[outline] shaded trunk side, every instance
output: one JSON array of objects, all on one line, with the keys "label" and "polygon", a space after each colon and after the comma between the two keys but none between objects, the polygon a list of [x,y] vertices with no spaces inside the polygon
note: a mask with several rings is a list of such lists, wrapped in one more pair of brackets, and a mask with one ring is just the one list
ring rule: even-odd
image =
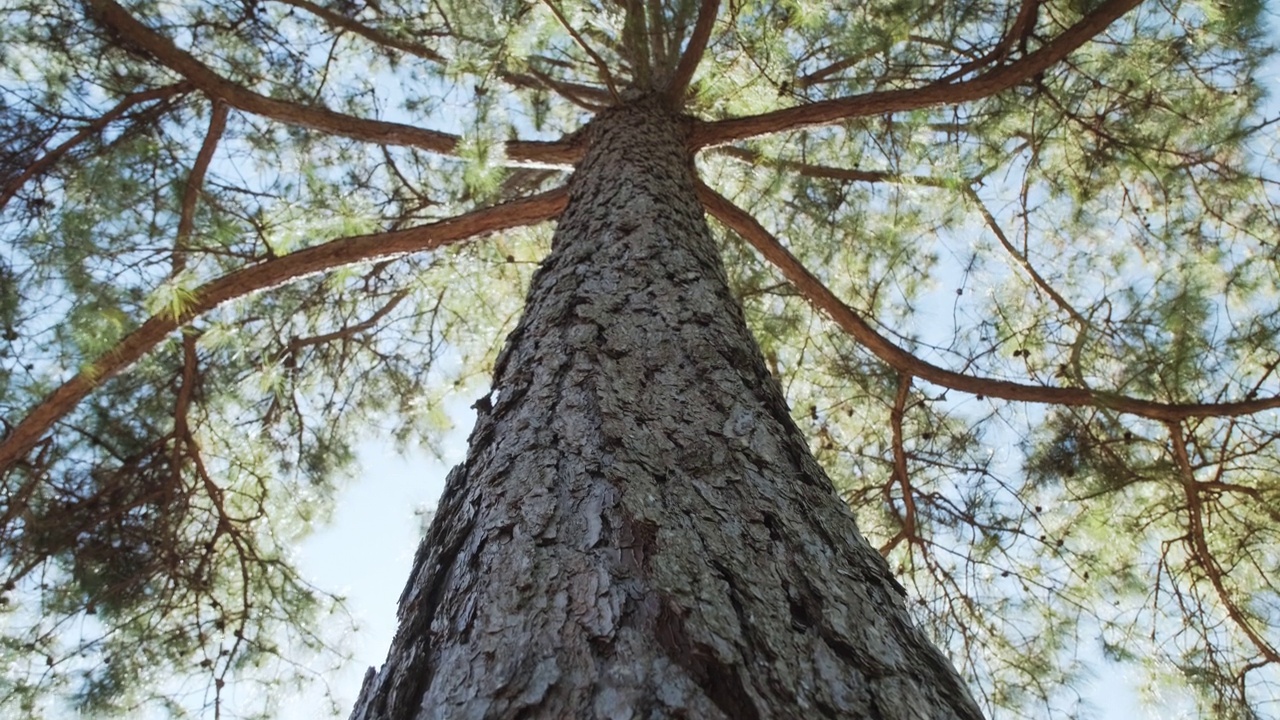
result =
[{"label": "shaded trunk side", "polygon": [[886,564],[857,531],[853,518],[812,456],[744,323],[694,192],[685,123],[650,100],[607,112],[594,122],[549,254],[532,283],[524,316],[496,363],[491,407],[481,407],[466,462],[451,473],[434,523],[419,552],[400,606],[400,628],[382,671],[368,676],[352,718],[795,718],[980,718],[979,711],[947,661],[912,626]]}]

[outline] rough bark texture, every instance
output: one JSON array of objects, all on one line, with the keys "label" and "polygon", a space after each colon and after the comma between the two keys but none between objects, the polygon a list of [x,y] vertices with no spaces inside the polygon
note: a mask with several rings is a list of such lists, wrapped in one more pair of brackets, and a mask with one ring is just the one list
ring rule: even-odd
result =
[{"label": "rough bark texture", "polygon": [[435,522],[418,555],[400,606],[400,629],[381,672],[370,671],[352,718],[853,718],[980,718],[981,714],[947,661],[913,628],[905,612],[902,593],[809,452],[730,292],[718,254],[695,196],[685,122],[649,100],[605,113],[593,123],[550,254],[532,283],[525,315],[497,362],[491,404],[482,400],[467,462],[451,472]]}]

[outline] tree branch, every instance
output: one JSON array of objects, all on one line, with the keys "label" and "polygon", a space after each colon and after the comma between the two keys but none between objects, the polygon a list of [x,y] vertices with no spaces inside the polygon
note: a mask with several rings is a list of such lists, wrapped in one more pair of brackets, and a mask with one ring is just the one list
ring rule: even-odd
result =
[{"label": "tree branch", "polygon": [[304,348],[316,345],[326,344],[338,340],[346,340],[360,333],[374,328],[378,323],[395,309],[409,295],[407,291],[402,290],[393,294],[388,301],[367,318],[352,325],[345,325],[337,330],[312,336],[292,338],[287,345],[276,357],[281,358],[294,355]]},{"label": "tree branch", "polygon": [[499,71],[500,78],[515,87],[528,88],[544,88],[556,92],[572,103],[591,112],[596,112],[609,106],[614,101],[607,91],[586,85],[561,80],[531,66],[528,75],[504,70]]},{"label": "tree branch", "polygon": [[1191,547],[1192,556],[1204,571],[1229,617],[1253,644],[1260,654],[1271,663],[1280,663],[1280,653],[1273,647],[1255,630],[1231,596],[1224,582],[1222,569],[1214,558],[1206,540],[1203,516],[1204,510],[1186,446],[1186,442],[1180,422],[1167,422],[1166,426],[1169,432],[1175,460],[1187,504],[1189,526],[1187,540]]},{"label": "tree branch", "polygon": [[615,102],[620,102],[619,94],[607,64],[604,60],[586,41],[582,36],[570,23],[553,0],[543,0],[544,4],[550,9],[560,24],[570,35],[573,39],[590,58],[597,68],[602,81],[606,84],[610,94]]},{"label": "tree branch", "polygon": [[320,18],[331,25],[354,33],[376,44],[392,48],[416,57],[443,65],[447,60],[435,50],[415,42],[398,38],[339,13],[306,0],[276,0],[281,3],[302,9]]},{"label": "tree branch", "polygon": [[[107,29],[119,35],[121,39],[185,78],[193,85],[212,97],[222,100],[232,107],[286,124],[318,130],[339,136],[380,144],[410,146],[447,155],[456,154],[460,138],[454,135],[398,123],[354,117],[324,108],[275,99],[259,94],[223,77],[169,40],[149,28],[112,0],[85,0],[92,15]],[[572,142],[510,141],[505,146],[507,158],[516,162],[560,166],[571,165],[582,153]]]},{"label": "tree branch", "polygon": [[185,269],[186,263],[185,252],[187,248],[187,241],[194,230],[195,210],[207,170],[225,127],[228,111],[226,104],[214,99],[212,106],[209,126],[204,140],[186,182],[172,260],[172,274],[176,276]]},{"label": "tree branch", "polygon": [[1089,327],[1089,321],[1082,315],[1049,283],[1043,278],[1031,263],[1028,257],[1019,251],[1008,238],[994,216],[987,207],[978,194],[971,186],[965,186],[963,192],[976,207],[983,218],[985,223],[999,241],[1001,245],[1026,272],[1035,286],[1047,294],[1059,308],[1068,314],[1082,332]]},{"label": "tree branch", "polygon": [[98,133],[132,107],[142,102],[165,99],[190,90],[191,83],[181,82],[158,88],[131,93],[120,100],[116,105],[101,116],[89,122],[71,137],[29,165],[19,174],[0,188],[0,209],[3,209],[25,183],[49,169],[73,148]]},{"label": "tree branch", "polygon": [[[185,333],[182,338],[183,369],[174,409],[173,447],[171,457],[171,478],[175,487],[179,484],[181,463],[185,441],[189,433],[189,411],[199,374],[197,345],[198,336],[194,333]],[[26,497],[21,497],[17,503],[10,502],[10,505],[25,506]],[[29,483],[28,486],[34,488],[36,483]]]},{"label": "tree branch", "polygon": [[813,275],[770,233],[752,216],[699,181],[697,189],[698,197],[709,213],[742,237],[781,271],[784,277],[801,292],[812,305],[824,313],[867,350],[900,373],[913,376],[949,389],[1013,401],[1104,408],[1158,420],[1173,421],[1193,417],[1224,417],[1246,415],[1280,407],[1280,396],[1236,402],[1183,404],[1164,403],[1086,389],[1030,385],[1005,380],[968,375],[939,367],[918,358],[881,335]]},{"label": "tree branch", "polygon": [[871,171],[810,164],[803,162],[766,156],[752,150],[735,146],[726,145],[714,148],[714,152],[754,165],[762,164],[792,171],[801,176],[850,182],[915,184],[936,187],[945,187],[945,182],[922,176],[904,176],[882,171]]},{"label": "tree branch", "polygon": [[697,19],[694,28],[684,52],[681,56],[666,92],[667,99],[674,105],[679,106],[708,45],[719,8],[719,0],[702,0]]},{"label": "tree branch", "polygon": [[27,416],[11,429],[0,445],[0,473],[28,453],[55,422],[69,412],[101,382],[123,371],[162,341],[171,332],[224,303],[255,292],[338,267],[378,259],[387,259],[450,245],[475,236],[543,222],[557,216],[567,204],[567,189],[559,189],[410,229],[341,238],[235,271],[193,290],[194,299],[177,314],[166,312],[152,316],[108,351],[53,391],[28,412]]},{"label": "tree branch", "polygon": [[1008,56],[1014,43],[1021,42],[1025,51],[1025,41],[1034,29],[1040,0],[1023,0],[1011,26],[993,48],[982,56],[967,63],[940,79],[940,82],[948,82],[981,68],[1003,60]]},{"label": "tree branch", "polygon": [[956,83],[934,84],[912,89],[873,92],[793,107],[754,116],[695,124],[690,140],[691,146],[697,148],[723,144],[746,138],[833,123],[850,119],[918,109],[932,106],[955,104],[981,99],[1013,87],[1045,70],[1082,46],[1143,0],[1106,0],[1088,15],[1050,42],[1016,62],[990,71],[972,80]]},{"label": "tree branch", "polygon": [[[448,59],[433,49],[419,43],[397,37],[385,31],[371,27],[347,16],[306,0],[275,0],[284,4],[304,10],[315,15],[334,27],[354,33],[373,43],[394,49],[415,57],[443,65],[447,64]],[[516,87],[550,89],[560,94],[570,101],[592,111],[598,110],[600,105],[608,103],[611,99],[607,92],[588,86],[557,80],[532,68],[528,75],[499,68],[497,74],[504,81]]]},{"label": "tree branch", "polygon": [[[885,557],[904,540],[912,544],[921,543],[917,528],[917,514],[913,487],[911,486],[904,443],[903,425],[906,406],[913,378],[904,374],[899,376],[899,383],[891,413],[893,465],[892,476],[890,482],[897,481],[903,494],[903,514],[899,517],[903,527],[879,549],[880,555]],[[886,487],[885,496],[891,495]]]}]

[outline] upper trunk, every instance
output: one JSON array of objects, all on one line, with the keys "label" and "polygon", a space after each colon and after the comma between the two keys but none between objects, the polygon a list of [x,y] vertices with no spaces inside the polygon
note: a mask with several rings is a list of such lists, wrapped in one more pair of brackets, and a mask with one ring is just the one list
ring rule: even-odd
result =
[{"label": "upper trunk", "polygon": [[352,718],[791,718],[981,718],[951,666],[912,628],[900,590],[882,559],[859,534],[851,515],[808,450],[728,288],[719,256],[695,196],[684,122],[651,100],[603,113],[589,128],[587,153],[573,177],[569,203],[556,231],[552,250],[532,282],[525,314],[496,363],[491,408],[483,401],[466,462],[451,473],[434,523],[419,552],[400,606],[400,628],[382,671],[368,677]]}]

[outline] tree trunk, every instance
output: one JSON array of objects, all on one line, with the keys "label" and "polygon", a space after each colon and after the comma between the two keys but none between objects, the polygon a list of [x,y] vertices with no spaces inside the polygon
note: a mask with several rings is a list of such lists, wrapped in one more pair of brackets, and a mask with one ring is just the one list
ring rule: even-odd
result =
[{"label": "tree trunk", "polygon": [[685,122],[649,99],[601,114],[588,128],[588,151],[573,177],[569,204],[558,225],[551,251],[532,282],[525,315],[497,361],[490,404],[483,400],[466,462],[451,472],[441,503],[400,602],[400,628],[381,672],[369,671],[353,719],[468,718],[981,718],[981,714],[949,663],[911,626],[903,594],[812,456],[744,323],[695,195]]}]

